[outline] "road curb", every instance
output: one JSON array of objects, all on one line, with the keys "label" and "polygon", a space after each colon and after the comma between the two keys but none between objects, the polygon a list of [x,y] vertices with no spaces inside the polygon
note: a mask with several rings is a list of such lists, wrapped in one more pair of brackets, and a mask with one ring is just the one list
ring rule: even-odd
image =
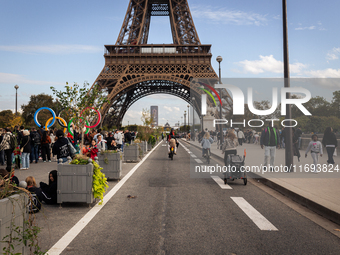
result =
[{"label": "road curb", "polygon": [[[335,223],[340,225],[340,213],[334,211],[305,197],[290,190],[281,185],[278,184],[274,182],[269,179],[261,177],[255,173],[251,173],[253,179],[257,180],[269,187],[277,191],[285,196],[302,205],[314,212]],[[202,148],[185,140],[182,140],[195,147],[200,149]],[[223,160],[223,158],[215,153],[211,152],[212,155]]]}]

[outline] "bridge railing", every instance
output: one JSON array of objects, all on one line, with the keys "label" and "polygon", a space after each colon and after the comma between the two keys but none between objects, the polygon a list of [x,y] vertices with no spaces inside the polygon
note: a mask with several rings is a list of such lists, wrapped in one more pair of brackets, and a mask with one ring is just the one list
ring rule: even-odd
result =
[{"label": "bridge railing", "polygon": [[171,54],[200,54],[198,55],[205,54],[211,54],[211,45],[176,45],[172,44],[152,45],[146,45],[105,45],[105,50],[104,55],[108,56],[108,55],[131,54],[162,54],[166,55]]}]

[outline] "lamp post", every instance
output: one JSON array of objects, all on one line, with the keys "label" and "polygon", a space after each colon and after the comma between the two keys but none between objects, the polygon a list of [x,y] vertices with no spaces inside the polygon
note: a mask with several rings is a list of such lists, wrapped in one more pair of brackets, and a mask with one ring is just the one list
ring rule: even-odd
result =
[{"label": "lamp post", "polygon": [[193,129],[192,134],[193,132],[192,136],[192,140],[195,141],[195,123],[194,114],[195,108],[194,110],[195,101],[195,97],[192,97],[193,105]]},{"label": "lamp post", "polygon": [[184,111],[184,125],[186,128],[186,111]]},{"label": "lamp post", "polygon": [[188,133],[190,130],[190,121],[189,114],[190,108],[189,110],[190,105],[187,105],[188,111]]},{"label": "lamp post", "polygon": [[14,87],[16,90],[16,95],[15,108],[15,113],[17,116],[17,91],[19,87],[20,86],[16,85]]},{"label": "lamp post", "polygon": [[[219,84],[222,84],[221,79],[221,68],[220,63],[222,62],[223,58],[220,56],[219,55],[216,59],[216,60],[219,64]],[[222,125],[219,125],[220,129],[220,146],[222,145],[223,141],[223,132]],[[222,120],[222,106],[220,103],[220,110],[219,108],[220,113],[220,117]],[[219,92],[221,96],[222,89],[219,89]]]},{"label": "lamp post", "polygon": [[[287,7],[286,0],[282,0],[283,22],[283,40],[284,62],[284,87],[290,87],[289,61],[288,44],[288,35],[287,12]],[[285,165],[292,171],[291,167],[293,164],[293,147],[292,136],[293,138],[291,123],[290,118],[291,120],[291,105],[287,103],[286,108],[286,115],[285,119],[288,120],[288,126],[285,130],[288,139],[284,142],[286,142],[285,151]],[[286,93],[286,98],[290,98],[290,93]]]}]

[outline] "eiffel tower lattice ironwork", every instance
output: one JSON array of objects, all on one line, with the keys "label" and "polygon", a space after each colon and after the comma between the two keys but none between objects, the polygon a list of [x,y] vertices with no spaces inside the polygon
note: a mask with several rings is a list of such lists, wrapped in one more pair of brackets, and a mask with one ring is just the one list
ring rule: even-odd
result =
[{"label": "eiffel tower lattice ironwork", "polygon": [[[101,111],[104,117],[109,110],[115,117],[114,125],[120,126],[126,112],[133,103],[147,95],[163,93],[177,96],[188,102],[200,115],[200,101],[201,89],[190,87],[190,81],[194,78],[213,78],[217,80],[217,76],[211,65],[211,45],[201,45],[189,8],[188,0],[130,0],[126,14],[117,40],[115,45],[105,45],[105,65],[95,82],[103,88],[107,88],[110,104],[106,104]],[[148,39],[151,16],[169,16],[173,41],[173,44],[148,44]],[[194,95],[197,100],[191,100]]]}]

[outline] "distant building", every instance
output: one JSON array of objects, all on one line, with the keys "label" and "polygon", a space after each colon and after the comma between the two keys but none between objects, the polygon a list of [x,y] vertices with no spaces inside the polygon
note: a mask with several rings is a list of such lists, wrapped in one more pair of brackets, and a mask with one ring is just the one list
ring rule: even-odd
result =
[{"label": "distant building", "polygon": [[170,131],[171,129],[171,127],[169,123],[167,122],[164,126],[164,130],[166,131]]},{"label": "distant building", "polygon": [[151,116],[153,121],[151,125],[154,127],[157,127],[158,125],[158,106],[151,106],[150,111]]}]

